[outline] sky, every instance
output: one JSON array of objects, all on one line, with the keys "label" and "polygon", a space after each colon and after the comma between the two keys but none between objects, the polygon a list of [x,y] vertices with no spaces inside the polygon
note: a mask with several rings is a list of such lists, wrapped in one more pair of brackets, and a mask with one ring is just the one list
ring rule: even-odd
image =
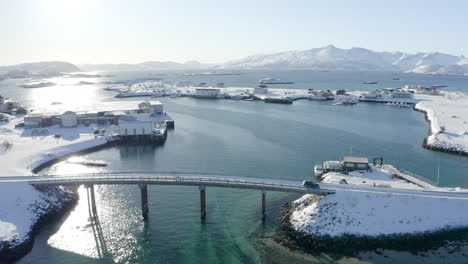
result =
[{"label": "sky", "polygon": [[464,0],[391,0],[338,0],[316,1],[237,0],[233,1],[214,0],[22,0],[0,0],[0,66],[37,61],[60,60],[77,64],[124,63],[136,63],[153,60],[181,62],[195,60],[207,63],[219,63],[255,54],[261,54],[292,50],[303,50],[325,46],[332,44],[340,48],[362,47],[378,51],[401,51],[410,53],[438,51],[455,55],[468,55],[468,1]]}]

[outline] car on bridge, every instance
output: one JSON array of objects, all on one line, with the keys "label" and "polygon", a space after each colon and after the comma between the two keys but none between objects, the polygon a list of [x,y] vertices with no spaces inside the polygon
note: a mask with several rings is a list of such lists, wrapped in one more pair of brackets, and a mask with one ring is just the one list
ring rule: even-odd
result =
[{"label": "car on bridge", "polygon": [[319,188],[319,186],[316,182],[308,180],[304,180],[302,183],[303,186],[309,188]]}]

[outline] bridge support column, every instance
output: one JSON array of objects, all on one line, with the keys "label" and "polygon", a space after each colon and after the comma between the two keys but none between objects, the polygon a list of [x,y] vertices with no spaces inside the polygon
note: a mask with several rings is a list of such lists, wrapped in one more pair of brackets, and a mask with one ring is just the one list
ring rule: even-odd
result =
[{"label": "bridge support column", "polygon": [[264,191],[262,191],[262,221],[264,221],[266,217],[266,192]]},{"label": "bridge support column", "polygon": [[92,184],[87,184],[89,185],[85,185],[85,186],[90,194],[91,209],[94,216],[98,215],[97,214],[96,204],[95,197],[94,185]]},{"label": "bridge support column", "polygon": [[206,194],[205,185],[204,187],[203,185],[199,187],[200,193],[200,208],[201,218],[203,221],[206,217]]},{"label": "bridge support column", "polygon": [[146,184],[142,184],[140,185],[139,185],[141,192],[141,198],[142,216],[144,220],[146,220],[148,216],[149,209],[148,204],[148,195],[147,186]]}]

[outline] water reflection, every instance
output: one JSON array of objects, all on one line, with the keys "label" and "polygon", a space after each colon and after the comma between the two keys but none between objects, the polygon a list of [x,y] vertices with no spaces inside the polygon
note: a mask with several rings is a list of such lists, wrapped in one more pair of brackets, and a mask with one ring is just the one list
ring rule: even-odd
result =
[{"label": "water reflection", "polygon": [[88,220],[92,229],[93,234],[96,246],[96,250],[97,254],[100,259],[105,258],[111,258],[111,254],[109,252],[107,248],[105,239],[103,235],[102,227],[96,210],[95,209],[95,204],[93,205],[94,200],[92,198],[94,190],[91,188],[86,188],[87,193],[88,205],[88,210],[89,216]]},{"label": "water reflection", "polygon": [[144,229],[144,224],[141,220],[140,213],[138,206],[135,202],[136,197],[131,198],[127,202],[127,197],[131,189],[137,197],[138,189],[133,186],[95,186],[95,190],[97,213],[95,214],[92,209],[90,193],[90,190],[82,186],[77,190],[81,199],[87,199],[87,201],[80,201],[57,232],[50,237],[48,241],[48,245],[56,249],[72,252],[84,256],[96,259],[102,259],[109,263],[120,262],[126,262],[131,259],[136,255],[135,250],[138,250],[137,238]]}]

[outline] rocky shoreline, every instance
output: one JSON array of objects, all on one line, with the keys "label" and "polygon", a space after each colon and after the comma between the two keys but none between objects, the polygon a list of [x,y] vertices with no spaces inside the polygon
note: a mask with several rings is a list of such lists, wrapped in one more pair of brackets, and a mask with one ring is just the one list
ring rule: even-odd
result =
[{"label": "rocky shoreline", "polygon": [[445,229],[433,232],[429,232],[409,234],[379,235],[380,236],[361,236],[350,234],[334,237],[328,235],[320,236],[314,235],[296,230],[291,223],[291,215],[297,208],[319,200],[324,196],[316,196],[311,200],[307,201],[307,204],[302,204],[296,205],[292,202],[285,203],[280,210],[280,226],[278,234],[275,238],[276,242],[292,250],[297,250],[312,254],[319,254],[324,252],[337,259],[343,256],[356,256],[358,252],[367,251],[377,251],[383,249],[417,252],[427,251],[445,246],[448,242],[446,241],[463,240],[468,234],[468,228]]},{"label": "rocky shoreline", "polygon": [[[76,187],[63,189],[62,187],[38,186],[33,186],[40,192],[49,197],[53,196],[61,201],[60,204],[49,203],[51,206],[46,212],[40,215],[28,234],[26,240],[18,244],[12,244],[11,242],[7,242],[1,245],[0,254],[0,263],[12,263],[18,260],[30,252],[33,246],[35,238],[43,226],[60,218],[67,212],[76,205],[78,198],[77,189]],[[40,205],[36,204],[32,204],[31,206],[41,210]]]}]

